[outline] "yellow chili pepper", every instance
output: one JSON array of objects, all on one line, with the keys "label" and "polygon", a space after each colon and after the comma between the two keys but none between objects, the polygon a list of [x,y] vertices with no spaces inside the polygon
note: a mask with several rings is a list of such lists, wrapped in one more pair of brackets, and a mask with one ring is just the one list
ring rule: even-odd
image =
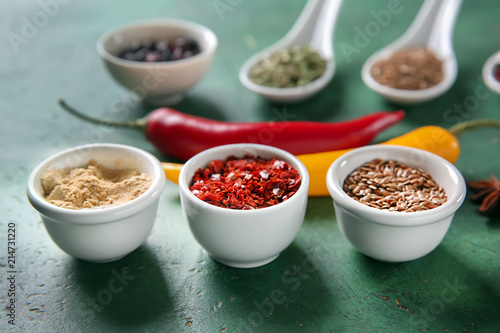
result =
[{"label": "yellow chili pepper", "polygon": [[[424,126],[416,129],[408,133],[382,143],[384,145],[397,145],[417,148],[429,151],[438,155],[453,163],[458,159],[460,152],[460,146],[457,138],[447,130],[443,128],[435,126]],[[326,183],[326,174],[331,164],[339,157],[352,149],[342,150],[312,154],[299,155],[297,156],[305,165],[310,175],[309,196],[328,196],[329,194]]]},{"label": "yellow chili pepper", "polygon": [[[456,162],[460,154],[460,145],[458,140],[458,136],[469,129],[489,126],[500,128],[500,122],[492,120],[475,120],[467,122],[459,123],[448,130],[437,126],[426,126],[418,128],[410,132],[382,143],[382,145],[397,145],[417,148],[431,152],[440,156],[452,163]],[[297,155],[307,168],[310,177],[309,192],[309,196],[328,196],[329,194],[326,184],[326,177],[327,171],[332,163],[339,157],[352,149],[341,150],[310,154]],[[176,163],[162,163],[167,179],[178,184],[178,177],[183,164]]]},{"label": "yellow chili pepper", "polygon": [[163,162],[161,163],[165,173],[167,179],[176,184],[178,184],[178,180],[180,172],[183,166],[183,164],[177,163]]}]

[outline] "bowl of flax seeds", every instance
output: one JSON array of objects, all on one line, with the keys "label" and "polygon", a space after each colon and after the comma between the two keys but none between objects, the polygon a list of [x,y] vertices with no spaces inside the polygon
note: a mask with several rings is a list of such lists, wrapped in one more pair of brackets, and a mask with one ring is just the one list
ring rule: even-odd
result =
[{"label": "bowl of flax seeds", "polygon": [[426,255],[435,249],[443,239],[451,223],[457,209],[461,206],[466,194],[465,182],[459,170],[449,162],[437,155],[423,150],[403,146],[373,145],[352,150],[339,158],[330,166],[327,176],[327,185],[334,202],[335,214],[340,230],[350,243],[360,252],[379,261],[398,262],[413,260]]}]

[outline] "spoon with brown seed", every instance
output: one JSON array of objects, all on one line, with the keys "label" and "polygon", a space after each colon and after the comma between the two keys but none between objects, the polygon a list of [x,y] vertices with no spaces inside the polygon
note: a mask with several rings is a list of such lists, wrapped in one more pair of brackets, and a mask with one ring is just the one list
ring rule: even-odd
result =
[{"label": "spoon with brown seed", "polygon": [[[362,78],[367,86],[387,99],[394,102],[405,104],[411,104],[423,102],[433,99],[443,94],[452,86],[456,79],[458,71],[456,57],[453,49],[452,38],[455,21],[461,6],[462,0],[425,0],[415,19],[406,32],[399,38],[367,59],[362,69]],[[383,61],[390,62],[386,69],[379,66]],[[436,70],[436,62],[441,65]]]}]

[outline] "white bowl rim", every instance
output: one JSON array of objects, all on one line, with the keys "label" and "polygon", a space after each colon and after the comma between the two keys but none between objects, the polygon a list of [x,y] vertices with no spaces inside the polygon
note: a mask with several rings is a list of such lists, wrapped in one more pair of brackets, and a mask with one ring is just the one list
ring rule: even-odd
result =
[{"label": "white bowl rim", "polygon": [[[287,151],[271,146],[259,144],[247,143],[237,143],[218,146],[203,151],[194,156],[186,162],[180,172],[179,179],[179,190],[184,193],[187,199],[196,204],[200,205],[206,209],[213,210],[220,213],[237,215],[244,214],[248,215],[252,214],[256,215],[269,213],[274,210],[285,209],[289,206],[292,205],[304,195],[308,196],[309,182],[309,175],[307,170],[303,163],[296,157]],[[235,148],[244,152],[244,147],[254,149],[257,151],[265,151],[274,155],[280,155],[281,157],[276,157],[285,161],[291,165],[290,160],[294,163],[301,176],[301,185],[295,194],[291,197],[283,202],[272,206],[250,210],[243,210],[226,208],[213,205],[202,200],[197,197],[189,190],[189,186],[184,180],[187,176],[187,166],[202,162],[206,165],[215,158],[209,158],[212,154],[223,151],[230,150]],[[237,154],[228,154],[227,156],[233,155],[237,156]],[[240,222],[235,219],[234,223]]]},{"label": "white bowl rim", "polygon": [[[62,223],[79,224],[98,224],[115,221],[124,217],[132,215],[143,209],[143,206],[156,199],[160,196],[166,183],[166,179],[164,176],[164,171],[158,159],[151,154],[141,149],[127,145],[108,143],[99,143],[82,145],[66,149],[47,158],[38,164],[32,171],[29,177],[27,188],[27,192],[28,198],[33,207],[41,214],[52,218],[57,221]],[[49,202],[40,194],[35,189],[35,183],[41,180],[36,176],[54,160],[68,154],[92,148],[106,148],[115,149],[132,152],[146,160],[153,165],[152,183],[148,189],[138,197],[128,202],[119,205],[93,209],[83,209],[75,210],[64,208],[54,205]]]},{"label": "white bowl rim", "polygon": [[[216,35],[211,29],[201,24],[187,20],[175,19],[147,19],[121,25],[110,29],[103,33],[98,39],[96,43],[96,48],[99,55],[108,61],[125,66],[141,68],[152,67],[152,66],[162,68],[174,67],[180,65],[188,64],[196,61],[200,58],[211,55],[216,49],[218,42]],[[188,58],[172,61],[153,62],[151,63],[122,59],[112,54],[105,49],[104,42],[116,34],[128,30],[133,30],[139,28],[143,28],[149,26],[180,27],[202,33],[209,46],[199,53]]]},{"label": "white bowl rim", "polygon": [[[460,207],[466,196],[466,190],[465,181],[461,173],[453,164],[441,157],[433,153],[421,149],[410,147],[394,145],[372,145],[355,149],[343,155],[333,162],[328,170],[326,179],[328,189],[334,201],[353,214],[363,217],[367,221],[380,224],[401,227],[431,224],[453,214]],[[373,151],[396,152],[414,152],[425,155],[432,163],[440,163],[456,176],[457,182],[457,190],[448,199],[443,205],[426,211],[410,212],[395,212],[373,208],[358,202],[346,194],[341,186],[340,187],[333,181],[335,172],[349,157]],[[344,178],[341,182],[343,185]],[[425,167],[421,168],[425,171]]]}]

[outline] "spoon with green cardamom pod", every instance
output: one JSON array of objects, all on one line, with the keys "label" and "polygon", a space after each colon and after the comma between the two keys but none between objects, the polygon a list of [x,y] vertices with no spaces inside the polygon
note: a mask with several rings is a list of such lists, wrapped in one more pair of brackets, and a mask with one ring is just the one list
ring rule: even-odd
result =
[{"label": "spoon with green cardamom pod", "polygon": [[239,78],[242,84],[250,90],[272,101],[280,103],[293,103],[302,101],[321,91],[331,80],[335,71],[335,67],[332,36],[337,16],[341,6],[342,0],[309,0],[295,23],[287,34],[279,41],[259,52],[247,60],[240,69]]}]

